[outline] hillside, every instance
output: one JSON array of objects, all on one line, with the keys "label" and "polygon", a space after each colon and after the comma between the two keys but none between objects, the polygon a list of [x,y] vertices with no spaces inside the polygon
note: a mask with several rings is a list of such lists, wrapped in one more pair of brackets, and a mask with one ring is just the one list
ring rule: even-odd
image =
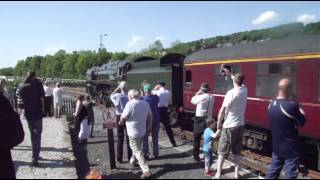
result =
[{"label": "hillside", "polygon": [[201,39],[196,41],[185,43],[178,43],[173,45],[172,47],[165,50],[169,52],[174,52],[181,53],[187,55],[202,49],[223,47],[226,46],[230,46],[243,43],[252,42],[262,41],[266,40],[284,38],[290,36],[296,36],[316,34],[320,34],[320,22],[316,23],[309,24],[305,26],[301,23],[295,23],[287,24],[265,29],[240,32],[224,36],[218,36],[210,38],[205,39]]}]

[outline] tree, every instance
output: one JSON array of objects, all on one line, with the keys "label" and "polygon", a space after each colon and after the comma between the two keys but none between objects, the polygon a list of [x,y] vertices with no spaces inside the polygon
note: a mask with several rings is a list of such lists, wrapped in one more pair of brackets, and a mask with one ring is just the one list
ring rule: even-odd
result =
[{"label": "tree", "polygon": [[100,48],[98,52],[98,64],[100,65],[108,63],[111,58],[111,54],[107,52],[106,48],[102,48],[102,49]]},{"label": "tree", "polygon": [[3,76],[14,76],[14,69],[12,68],[3,68],[1,69],[0,70],[0,75]]},{"label": "tree", "polygon": [[76,64],[78,60],[79,54],[75,51],[74,50],[73,54],[68,54],[64,60],[63,63],[63,68],[62,73],[63,71],[63,77],[66,78],[70,79],[75,78],[77,78],[75,71],[76,73]]},{"label": "tree", "polygon": [[156,58],[160,58],[164,53],[165,52],[162,44],[160,40],[158,40],[156,41],[150,45],[149,46],[147,49],[142,50],[142,54],[146,56],[150,56]]},{"label": "tree", "polygon": [[21,76],[25,75],[25,61],[23,60],[19,60],[21,61],[18,61],[16,66],[15,67],[14,74],[17,76]]},{"label": "tree", "polygon": [[122,51],[123,52],[117,52],[113,53],[111,57],[111,61],[115,61],[122,60],[126,59],[129,54],[126,53]]}]

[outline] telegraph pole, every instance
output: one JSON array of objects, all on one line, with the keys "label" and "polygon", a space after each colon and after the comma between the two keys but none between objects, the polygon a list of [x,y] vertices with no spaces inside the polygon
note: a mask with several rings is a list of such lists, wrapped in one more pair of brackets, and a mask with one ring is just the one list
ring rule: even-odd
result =
[{"label": "telegraph pole", "polygon": [[99,46],[100,49],[104,48],[103,41],[102,43],[103,36],[107,36],[107,34],[100,34],[100,48]]}]

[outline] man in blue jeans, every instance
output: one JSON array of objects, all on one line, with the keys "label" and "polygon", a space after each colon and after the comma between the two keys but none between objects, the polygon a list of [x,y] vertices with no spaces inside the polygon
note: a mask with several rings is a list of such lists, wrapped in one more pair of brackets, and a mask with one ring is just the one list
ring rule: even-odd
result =
[{"label": "man in blue jeans", "polygon": [[[149,105],[151,109],[153,117],[152,128],[152,140],[153,154],[155,159],[157,159],[159,155],[159,149],[158,140],[160,124],[160,115],[158,105],[159,101],[159,97],[156,95],[152,95],[151,90],[152,92],[152,89],[150,85],[148,84],[143,87],[145,95],[145,96],[142,97],[142,100],[146,101]],[[149,134],[147,133],[144,138],[143,147],[144,156],[146,160],[149,160],[149,144],[148,142]]]},{"label": "man in blue jeans", "polygon": [[277,98],[270,103],[268,112],[271,125],[272,136],[273,146],[272,161],[267,178],[270,179],[275,179],[279,178],[281,171],[284,165],[286,173],[287,179],[296,179],[298,175],[299,157],[299,147],[298,143],[299,139],[299,135],[298,128],[304,126],[306,122],[305,113],[300,107],[297,101],[292,92],[292,82],[288,79],[282,79],[279,84],[279,94]]},{"label": "man in blue jeans", "polygon": [[25,116],[28,123],[29,128],[31,135],[32,148],[33,152],[32,161],[33,166],[39,166],[38,161],[41,148],[41,137],[43,126],[43,120],[42,122],[43,114],[43,107],[45,94],[42,82],[37,78],[36,77],[36,73],[32,71],[30,71],[24,84],[20,91],[22,99],[24,104],[25,112]]}]

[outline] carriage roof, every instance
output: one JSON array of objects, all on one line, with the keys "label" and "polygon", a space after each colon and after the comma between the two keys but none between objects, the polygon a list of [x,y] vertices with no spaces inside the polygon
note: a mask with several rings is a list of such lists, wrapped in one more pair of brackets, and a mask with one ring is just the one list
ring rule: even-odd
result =
[{"label": "carriage roof", "polygon": [[227,59],[237,59],[246,58],[263,57],[267,57],[283,55],[292,54],[311,53],[320,52],[320,35],[309,35],[305,36],[290,37],[283,39],[270,40],[262,42],[254,42],[243,44],[241,44],[229,47],[217,48],[213,48],[199,51],[192,54],[186,57],[185,62],[187,64],[206,61],[215,61],[213,60],[219,61]]}]

